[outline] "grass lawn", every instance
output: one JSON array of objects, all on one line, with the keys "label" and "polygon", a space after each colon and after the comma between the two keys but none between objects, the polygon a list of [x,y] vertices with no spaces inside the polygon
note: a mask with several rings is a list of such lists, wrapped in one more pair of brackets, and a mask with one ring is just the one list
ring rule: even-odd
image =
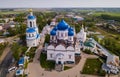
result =
[{"label": "grass lawn", "polygon": [[88,74],[95,75],[104,76],[105,74],[106,73],[102,70],[101,65],[102,67],[102,62],[98,59],[87,59],[83,69],[82,72],[82,74]]},{"label": "grass lawn", "polygon": [[40,63],[42,68],[49,69],[54,69],[55,67],[55,62],[53,61],[47,61],[46,58],[47,60],[47,55],[42,53],[41,52],[40,59]]},{"label": "grass lawn", "polygon": [[64,70],[68,70],[69,69],[73,67],[64,66]]}]

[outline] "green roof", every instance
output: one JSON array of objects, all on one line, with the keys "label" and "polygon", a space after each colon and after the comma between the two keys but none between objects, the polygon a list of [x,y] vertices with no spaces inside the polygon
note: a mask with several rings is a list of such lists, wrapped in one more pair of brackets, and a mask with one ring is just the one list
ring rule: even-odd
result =
[{"label": "green roof", "polygon": [[92,40],[94,39],[90,39],[88,40],[83,44],[86,46],[90,47],[94,47],[95,45],[94,41]]}]

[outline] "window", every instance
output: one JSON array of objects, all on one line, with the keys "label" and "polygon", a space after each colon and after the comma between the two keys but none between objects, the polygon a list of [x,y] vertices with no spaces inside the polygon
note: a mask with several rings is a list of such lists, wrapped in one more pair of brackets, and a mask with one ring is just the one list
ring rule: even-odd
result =
[{"label": "window", "polygon": [[31,37],[30,33],[29,36],[30,37]]},{"label": "window", "polygon": [[32,34],[32,37],[34,37],[34,34]]},{"label": "window", "polygon": [[61,37],[63,37],[63,33],[61,33]]},{"label": "window", "polygon": [[71,55],[69,55],[69,59],[71,59]]},{"label": "window", "polygon": [[59,31],[58,33],[58,38],[59,36]]},{"label": "window", "polygon": [[30,20],[30,27],[32,27],[32,22]]},{"label": "window", "polygon": [[33,26],[35,26],[35,23],[33,21]]},{"label": "window", "polygon": [[55,39],[54,38],[53,35],[51,40]]},{"label": "window", "polygon": [[52,58],[52,54],[50,54],[51,59]]},{"label": "window", "polygon": [[65,36],[67,36],[67,33],[65,33]]}]

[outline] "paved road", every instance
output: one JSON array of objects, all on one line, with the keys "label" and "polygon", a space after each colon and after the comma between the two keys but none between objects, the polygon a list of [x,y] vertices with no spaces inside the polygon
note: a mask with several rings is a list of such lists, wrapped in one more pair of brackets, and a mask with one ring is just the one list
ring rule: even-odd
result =
[{"label": "paved road", "polygon": [[[6,77],[7,73],[7,71],[9,67],[12,62],[12,57],[13,59],[12,54],[11,50],[10,52],[11,49],[10,44],[14,43],[12,42],[16,42],[18,41],[13,41],[13,38],[14,40],[16,36],[13,37],[5,38],[6,41],[10,43],[9,44],[5,49],[3,52],[3,53],[0,58],[0,77]],[[9,76],[7,77],[11,77],[13,76]]]},{"label": "paved road", "polygon": [[12,54],[13,53],[9,52],[4,59],[0,65],[0,77],[6,77],[8,68],[10,65],[12,61]]}]

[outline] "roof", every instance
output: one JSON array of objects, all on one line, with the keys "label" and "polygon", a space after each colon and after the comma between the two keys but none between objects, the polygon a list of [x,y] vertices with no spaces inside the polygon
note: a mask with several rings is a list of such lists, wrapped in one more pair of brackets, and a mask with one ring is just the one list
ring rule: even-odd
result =
[{"label": "roof", "polygon": [[94,47],[95,45],[95,43],[91,37],[90,39],[85,42],[84,45],[90,47]]},{"label": "roof", "polygon": [[37,34],[36,40],[38,38],[40,38],[40,34]]},{"label": "roof", "polygon": [[29,14],[28,19],[35,19],[35,16],[31,15],[30,16]]},{"label": "roof", "polygon": [[22,75],[24,70],[22,69],[21,71],[19,68],[16,72],[16,75]]},{"label": "roof", "polygon": [[28,33],[32,33],[36,31],[35,30],[34,28],[28,28],[26,32]]},{"label": "roof", "polygon": [[106,57],[108,58],[107,59],[106,63],[109,63],[119,65],[119,57],[115,55],[110,55]]},{"label": "roof", "polygon": [[69,25],[63,20],[61,20],[58,24],[57,26],[58,30],[64,30],[68,29]]},{"label": "roof", "polygon": [[73,36],[74,34],[74,32],[72,30],[68,32],[68,36]]},{"label": "roof", "polygon": [[67,30],[71,31],[75,30],[71,27]]},{"label": "roof", "polygon": [[56,31],[54,30],[53,29],[50,33],[50,35],[56,35]]},{"label": "roof", "polygon": [[24,57],[20,58],[20,59],[18,63],[20,66],[20,64],[24,64]]}]

